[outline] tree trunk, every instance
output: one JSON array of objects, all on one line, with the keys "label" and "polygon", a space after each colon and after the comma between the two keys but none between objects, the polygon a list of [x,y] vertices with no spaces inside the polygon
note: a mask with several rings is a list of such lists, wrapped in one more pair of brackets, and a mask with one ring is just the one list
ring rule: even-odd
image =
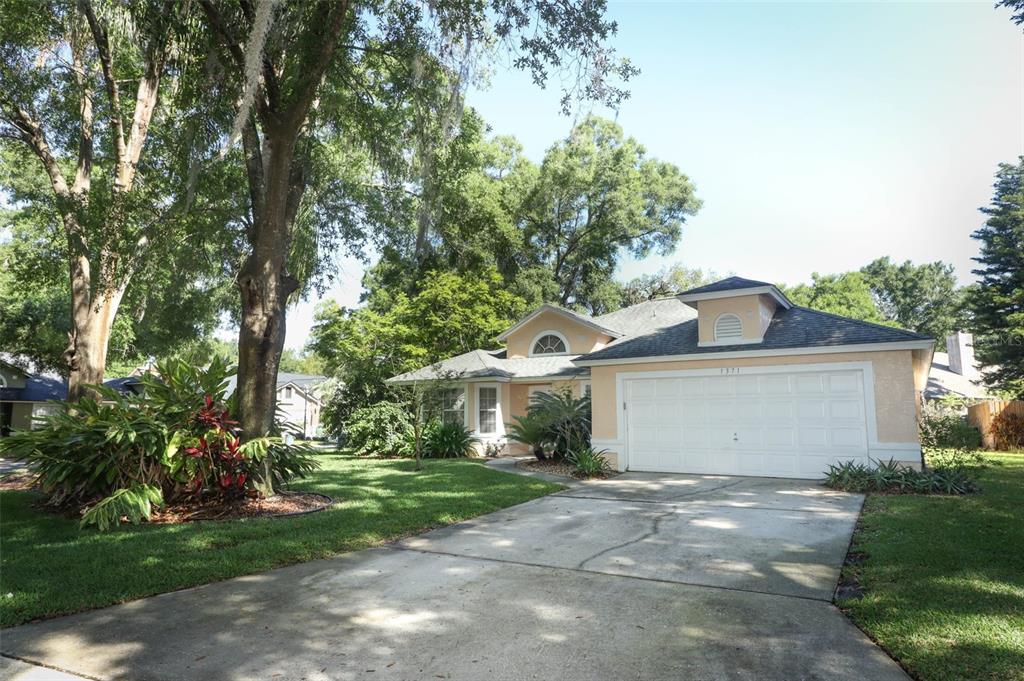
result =
[{"label": "tree trunk", "polygon": [[[238,417],[245,439],[264,437],[270,433],[274,425],[277,375],[286,335],[286,308],[289,296],[298,288],[298,281],[287,272],[287,254],[290,242],[290,220],[295,218],[290,203],[296,199],[292,190],[294,142],[274,140],[272,131],[267,133],[263,149],[265,194],[250,237],[252,249],[241,269],[237,282],[240,292],[242,312],[239,336],[239,358],[237,392]],[[273,494],[270,456],[264,459],[263,479],[258,488],[267,496]]]},{"label": "tree trunk", "polygon": [[97,393],[88,387],[101,384],[104,378],[106,358],[112,326],[124,292],[124,288],[103,292],[94,300],[84,295],[72,276],[72,319],[73,325],[65,355],[68,368],[68,401],[77,401],[85,396],[98,397]]}]

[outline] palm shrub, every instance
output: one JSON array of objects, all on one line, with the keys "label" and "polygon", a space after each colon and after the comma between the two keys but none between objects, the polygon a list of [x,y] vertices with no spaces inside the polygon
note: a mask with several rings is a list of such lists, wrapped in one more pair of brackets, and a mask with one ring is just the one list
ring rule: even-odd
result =
[{"label": "palm shrub", "polygon": [[403,406],[394,402],[383,401],[355,410],[346,425],[347,446],[358,456],[401,456],[409,453],[409,444],[413,430],[409,414]]},{"label": "palm shrub", "polygon": [[438,422],[431,422],[423,431],[423,456],[427,458],[457,458],[475,455],[474,445],[479,442],[463,424],[455,422],[444,423]]},{"label": "palm shrub", "polygon": [[82,525],[94,524],[104,530],[126,518],[133,523],[149,519],[153,506],[205,497],[215,497],[228,501],[255,494],[254,482],[261,481],[263,458],[271,454],[270,475],[280,484],[319,467],[308,448],[289,446],[276,437],[256,438],[242,444],[226,404],[227,378],[234,369],[217,357],[205,369],[190,360],[172,359],[157,365],[158,376],[142,376],[142,394],[125,394],[100,386],[94,387],[100,399],[87,397],[75,403],[64,403],[36,429],[17,432],[0,442],[0,453],[25,460],[33,469],[48,504],[82,510]]},{"label": "palm shrub", "polygon": [[563,458],[570,452],[577,448],[589,445],[591,428],[591,402],[589,396],[574,397],[571,391],[567,389],[548,392],[537,392],[531,398],[527,414],[538,419],[545,429],[555,458]]},{"label": "palm shrub", "polygon": [[528,446],[537,459],[543,461],[545,457],[545,450],[550,447],[551,439],[547,421],[536,412],[513,417],[511,423],[507,424],[507,434],[510,439]]}]

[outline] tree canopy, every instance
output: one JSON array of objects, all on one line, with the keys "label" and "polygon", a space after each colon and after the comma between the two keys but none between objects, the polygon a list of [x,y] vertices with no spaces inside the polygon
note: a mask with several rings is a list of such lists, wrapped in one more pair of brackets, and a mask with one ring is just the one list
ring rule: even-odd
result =
[{"label": "tree canopy", "polygon": [[811,284],[802,283],[792,287],[783,287],[783,291],[792,302],[798,305],[874,323],[885,323],[884,319],[875,303],[871,290],[863,274],[859,272],[846,272],[846,273],[822,275],[813,272]]},{"label": "tree canopy", "polygon": [[980,266],[972,272],[979,277],[978,285],[969,292],[968,306],[971,316],[971,325],[975,335],[974,348],[976,358],[983,366],[983,374],[986,385],[1024,398],[1024,156],[1015,164],[1001,164],[997,172],[992,203],[981,210],[987,217],[985,224],[971,235],[980,242],[980,255],[974,259]]},{"label": "tree canopy", "polygon": [[873,294],[876,303],[883,317],[898,326],[931,336],[941,342],[950,334],[956,331],[962,320],[963,293],[958,288],[953,266],[940,261],[915,266],[910,260],[898,265],[887,256],[875,260],[860,270]]}]

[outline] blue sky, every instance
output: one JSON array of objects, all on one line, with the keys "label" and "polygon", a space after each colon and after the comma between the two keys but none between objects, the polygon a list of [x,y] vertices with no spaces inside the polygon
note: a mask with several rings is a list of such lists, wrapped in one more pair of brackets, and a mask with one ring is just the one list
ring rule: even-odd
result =
[{"label": "blue sky", "polygon": [[[882,255],[918,262],[944,260],[953,264],[962,283],[968,283],[976,245],[969,235],[982,221],[977,209],[988,202],[996,164],[1024,155],[1024,33],[987,0],[975,3],[767,3],[611,2],[608,13],[620,24],[613,45],[643,71],[629,86],[632,95],[617,114],[617,121],[655,157],[678,165],[694,182],[705,207],[686,224],[677,250],[669,256],[622,261],[619,277],[625,279],[675,263],[788,284],[809,280],[811,273],[853,270]],[[531,158],[540,161],[546,148],[569,131],[574,118],[559,114],[557,89],[539,90],[526,76],[498,68],[487,90],[470,92],[468,100],[499,134],[515,134]],[[337,285],[327,295],[350,307],[358,301],[361,266],[345,259]],[[288,347],[301,348],[308,335],[315,300],[298,304],[289,314]],[[611,118],[615,112],[593,110]]]}]

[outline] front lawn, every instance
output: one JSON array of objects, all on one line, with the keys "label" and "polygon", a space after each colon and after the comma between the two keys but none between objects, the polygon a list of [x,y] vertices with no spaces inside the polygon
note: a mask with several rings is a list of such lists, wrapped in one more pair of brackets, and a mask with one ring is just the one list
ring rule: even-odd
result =
[{"label": "front lawn", "polygon": [[867,559],[855,569],[866,596],[859,600],[841,601],[840,606],[864,629],[918,678],[928,681],[972,679],[1001,680],[1024,679],[1024,454],[989,455],[992,465],[984,470],[979,481],[983,492],[963,497],[870,495],[866,501],[859,529],[854,537],[853,550],[867,554]]},{"label": "front lawn", "polygon": [[319,455],[323,468],[305,480],[295,481],[294,488],[329,494],[336,502],[332,508],[306,516],[228,522],[126,526],[105,533],[78,529],[77,522],[32,508],[39,496],[31,492],[0,491],[0,625],[9,626],[30,620],[94,608],[367,547],[430,528],[445,525],[536,498],[560,489],[558,485],[493,470],[472,460],[426,460],[424,472],[413,472],[413,461],[360,459],[338,454]]}]

